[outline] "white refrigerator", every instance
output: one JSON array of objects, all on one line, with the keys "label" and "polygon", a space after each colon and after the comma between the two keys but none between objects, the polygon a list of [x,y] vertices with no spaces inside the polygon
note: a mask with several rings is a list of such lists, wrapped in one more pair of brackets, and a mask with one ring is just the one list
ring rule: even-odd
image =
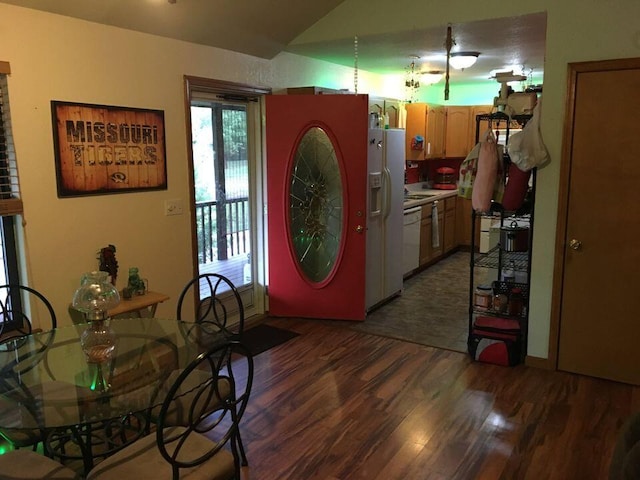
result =
[{"label": "white refrigerator", "polygon": [[389,299],[401,293],[403,281],[402,263],[403,233],[404,168],[405,164],[405,129],[388,129],[370,128],[369,132],[368,157],[367,219],[366,242],[366,307],[368,311]]}]

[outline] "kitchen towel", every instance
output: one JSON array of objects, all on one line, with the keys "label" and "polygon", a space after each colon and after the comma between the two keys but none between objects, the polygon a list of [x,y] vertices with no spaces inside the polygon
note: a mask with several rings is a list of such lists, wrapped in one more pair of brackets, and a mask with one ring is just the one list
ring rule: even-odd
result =
[{"label": "kitchen towel", "polygon": [[432,202],[432,248],[439,248],[440,244],[439,226],[438,217],[438,208],[437,201]]}]

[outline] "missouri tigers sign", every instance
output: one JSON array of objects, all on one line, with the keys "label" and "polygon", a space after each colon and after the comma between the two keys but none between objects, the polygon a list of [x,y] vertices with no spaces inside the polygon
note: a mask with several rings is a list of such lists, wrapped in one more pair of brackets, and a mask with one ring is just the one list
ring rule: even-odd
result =
[{"label": "missouri tigers sign", "polygon": [[82,104],[57,101],[51,101],[52,109],[57,185],[58,197],[68,197],[101,194],[120,193],[150,189],[167,189],[164,117],[164,111],[110,106]]}]

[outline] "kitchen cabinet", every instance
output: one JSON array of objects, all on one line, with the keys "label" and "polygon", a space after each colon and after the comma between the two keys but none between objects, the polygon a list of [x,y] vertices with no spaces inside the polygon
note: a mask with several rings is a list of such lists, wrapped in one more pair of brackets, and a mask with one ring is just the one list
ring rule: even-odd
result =
[{"label": "kitchen cabinet", "polygon": [[465,158],[474,145],[471,143],[473,128],[471,119],[473,107],[465,106],[447,106],[446,111],[445,146],[445,158]]},{"label": "kitchen cabinet", "polygon": [[[377,113],[381,119],[386,113],[389,117],[389,128],[402,128],[404,127],[401,115],[401,103],[399,100],[375,97],[369,97],[369,113]],[[385,126],[382,119],[381,121],[380,127]]]},{"label": "kitchen cabinet", "polygon": [[477,122],[477,116],[481,115],[485,116],[490,114],[493,109],[493,105],[483,105],[479,106],[475,106],[471,107],[471,114],[470,118],[468,140],[472,149],[477,143],[476,136],[481,134],[489,128],[489,120],[484,119]]},{"label": "kitchen cabinet", "polygon": [[[472,200],[460,197],[456,197],[456,228],[455,230],[456,244],[463,247],[470,248],[472,244]],[[476,216],[474,221],[475,225],[474,234],[475,236],[473,244],[477,246],[479,245],[480,233],[480,217]]]},{"label": "kitchen cabinet", "polygon": [[439,158],[443,158],[445,150],[445,136],[446,110],[444,106],[439,106],[429,105],[427,116],[426,152],[425,159]]},{"label": "kitchen cabinet", "polygon": [[[409,161],[418,161],[436,158],[443,158],[444,154],[445,128],[446,114],[445,107],[436,105],[429,105],[425,103],[414,103],[405,105],[406,113],[406,159]],[[415,145],[414,140],[416,136],[422,137],[424,141],[421,145]]]},{"label": "kitchen cabinet", "polygon": [[401,103],[399,100],[385,99],[383,109],[384,113],[389,116],[389,124],[390,128],[403,128],[405,127],[401,112],[402,112]]},{"label": "kitchen cabinet", "polygon": [[456,238],[456,196],[444,199],[445,209],[444,207],[443,236],[443,254],[449,253],[457,247]]},{"label": "kitchen cabinet", "polygon": [[[424,266],[433,260],[443,255],[444,233],[445,229],[444,222],[444,208],[440,208],[440,205],[444,206],[444,202],[435,201],[422,206],[422,212],[420,238],[420,266]],[[434,205],[438,205],[437,219],[438,239],[438,245],[434,247],[433,236],[435,226],[434,222]]]},{"label": "kitchen cabinet", "polygon": [[369,113],[375,113],[381,116],[384,114],[384,98],[372,97],[370,95],[369,100]]}]

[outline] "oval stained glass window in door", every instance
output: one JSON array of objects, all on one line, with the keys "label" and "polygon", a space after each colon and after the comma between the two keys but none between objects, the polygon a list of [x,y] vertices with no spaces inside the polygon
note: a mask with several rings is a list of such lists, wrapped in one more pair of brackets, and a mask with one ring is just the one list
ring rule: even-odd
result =
[{"label": "oval stained glass window in door", "polygon": [[340,249],[343,225],[343,188],[340,168],[333,143],[324,130],[319,127],[312,127],[304,134],[296,148],[290,179],[289,208],[290,233],[295,256],[299,266],[309,280],[316,283],[324,282],[331,273],[336,263]]}]

